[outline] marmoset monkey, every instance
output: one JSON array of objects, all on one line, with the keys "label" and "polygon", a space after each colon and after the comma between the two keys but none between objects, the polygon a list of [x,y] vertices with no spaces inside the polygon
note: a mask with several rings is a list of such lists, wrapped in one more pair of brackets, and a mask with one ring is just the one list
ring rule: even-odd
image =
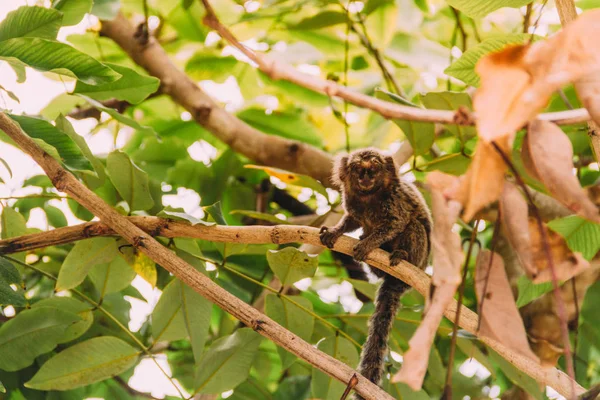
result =
[{"label": "marmoset monkey", "polygon": [[[337,157],[334,165],[333,180],[342,188],[342,197],[345,214],[336,226],[332,228],[322,227],[320,237],[322,243],[330,249],[339,237],[346,233],[362,228],[363,233],[354,249],[354,258],[358,261],[364,261],[369,253],[378,247],[389,252],[391,265],[397,265],[403,260],[425,269],[430,249],[430,236],[432,225],[430,212],[423,197],[415,186],[400,179],[397,167],[392,157],[384,155],[375,149],[368,148],[356,151],[348,155]],[[375,300],[375,310],[370,319],[368,336],[362,350],[358,371],[375,384],[379,384],[382,377],[388,338],[399,304],[400,297],[410,286],[396,278],[376,268],[371,268],[372,272],[383,279]],[[363,399],[356,394],[356,399]]]}]

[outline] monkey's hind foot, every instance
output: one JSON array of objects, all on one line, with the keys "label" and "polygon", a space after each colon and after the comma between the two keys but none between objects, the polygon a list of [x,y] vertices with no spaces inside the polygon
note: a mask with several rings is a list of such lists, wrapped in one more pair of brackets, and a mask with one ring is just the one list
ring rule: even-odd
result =
[{"label": "monkey's hind foot", "polygon": [[322,244],[329,248],[333,248],[334,245],[341,235],[339,234],[334,230],[329,230],[326,226],[322,226],[320,230],[320,240]]},{"label": "monkey's hind foot", "polygon": [[400,262],[404,261],[408,261],[408,255],[407,251],[403,250],[396,250],[391,254],[390,259],[390,265],[393,266],[400,264]]}]

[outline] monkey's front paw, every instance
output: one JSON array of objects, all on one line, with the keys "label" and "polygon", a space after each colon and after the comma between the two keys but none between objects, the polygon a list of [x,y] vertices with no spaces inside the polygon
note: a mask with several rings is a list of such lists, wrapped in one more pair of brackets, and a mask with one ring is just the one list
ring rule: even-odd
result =
[{"label": "monkey's front paw", "polygon": [[408,253],[404,250],[396,250],[391,254],[390,259],[390,265],[393,266],[400,264],[401,261],[407,261],[408,259]]},{"label": "monkey's front paw", "polygon": [[360,261],[365,261],[368,255],[372,250],[367,246],[366,246],[364,242],[360,242],[354,246],[353,251],[353,258],[357,261],[362,262]]},{"label": "monkey's front paw", "polygon": [[322,226],[320,232],[320,239],[322,244],[329,248],[333,248],[334,245],[337,240],[340,236],[341,235],[334,230],[328,230],[327,226]]}]

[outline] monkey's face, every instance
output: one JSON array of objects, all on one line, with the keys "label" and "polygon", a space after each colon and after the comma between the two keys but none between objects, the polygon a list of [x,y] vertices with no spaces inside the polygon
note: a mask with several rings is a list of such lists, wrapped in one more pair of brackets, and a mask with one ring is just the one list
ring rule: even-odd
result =
[{"label": "monkey's face", "polygon": [[365,193],[373,193],[380,189],[385,182],[385,173],[384,160],[378,155],[370,153],[360,154],[353,158],[350,164],[350,178],[352,182],[354,182],[359,191]]}]

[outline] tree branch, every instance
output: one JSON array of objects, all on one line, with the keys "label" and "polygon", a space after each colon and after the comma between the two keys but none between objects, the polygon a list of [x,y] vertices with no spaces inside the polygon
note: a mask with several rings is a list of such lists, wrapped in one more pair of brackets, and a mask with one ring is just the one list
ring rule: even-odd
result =
[{"label": "tree branch", "polygon": [[[208,0],[201,0],[206,9],[206,14],[203,20],[204,24],[214,30],[222,37],[239,50],[251,60],[257,64],[259,69],[274,80],[285,80],[328,96],[341,98],[357,106],[370,109],[389,119],[399,119],[450,124],[471,125],[475,122],[475,118],[464,118],[464,112],[443,110],[424,109],[406,106],[381,100],[349,89],[332,81],[327,81],[301,72],[289,65],[258,54],[245,46],[220,22]],[[590,116],[586,109],[579,109],[560,112],[540,114],[537,119],[548,120],[560,125],[584,122],[590,120]]]},{"label": "tree branch", "polygon": [[235,151],[259,163],[276,167],[312,176],[331,187],[330,174],[332,163],[331,157],[323,151],[301,142],[263,133],[246,124],[220,107],[189,78],[186,74],[173,64],[160,44],[152,36],[146,44],[138,43],[134,36],[135,28],[120,13],[113,21],[102,21],[101,34],[112,39],[129,54],[135,62],[161,81],[161,89],[177,103],[190,112],[194,119],[220,140],[227,144]]},{"label": "tree branch", "polygon": [[[4,131],[23,151],[31,156],[43,169],[57,189],[65,192],[79,203],[97,216],[104,224],[154,261],[166,269],[188,286],[262,335],[341,382],[347,383],[357,372],[345,364],[318,350],[302,339],[227,291],[215,283],[211,279],[195,269],[115,210],[63,168],[55,159],[44,151],[28,136],[5,113],[0,113],[0,130]],[[390,395],[360,375],[359,382],[355,389],[360,395],[367,399],[393,399]]]},{"label": "tree branch", "polygon": [[[192,226],[184,222],[172,221],[155,217],[135,216],[137,217],[122,217],[151,235],[169,237],[187,237],[218,242],[229,242],[255,244],[274,243],[278,244],[293,243],[301,243],[322,247],[319,237],[319,229],[303,226],[206,226],[198,225]],[[80,225],[56,229],[48,232],[32,234],[4,240],[0,240],[0,253],[11,253],[71,242],[96,236],[116,235],[115,231],[105,224],[97,222],[90,222]],[[497,341],[484,337],[478,337],[481,341],[489,346],[521,370],[542,384],[550,386],[567,397],[570,393],[571,380],[565,373],[557,369],[544,369],[532,360],[515,352]],[[394,267],[389,267],[389,254],[382,250],[375,250],[368,256],[368,263],[406,282],[424,296],[428,296],[431,280],[423,271],[406,262]],[[461,306],[460,327],[477,336],[478,316],[467,307]],[[357,240],[343,235],[336,243],[332,250],[350,255]],[[445,316],[453,321],[455,317],[458,304],[455,300],[445,312]],[[578,393],[583,393],[584,389],[575,383]],[[165,268],[170,265],[161,263]],[[365,380],[361,378],[359,384]],[[348,380],[351,376],[345,375]]]}]

